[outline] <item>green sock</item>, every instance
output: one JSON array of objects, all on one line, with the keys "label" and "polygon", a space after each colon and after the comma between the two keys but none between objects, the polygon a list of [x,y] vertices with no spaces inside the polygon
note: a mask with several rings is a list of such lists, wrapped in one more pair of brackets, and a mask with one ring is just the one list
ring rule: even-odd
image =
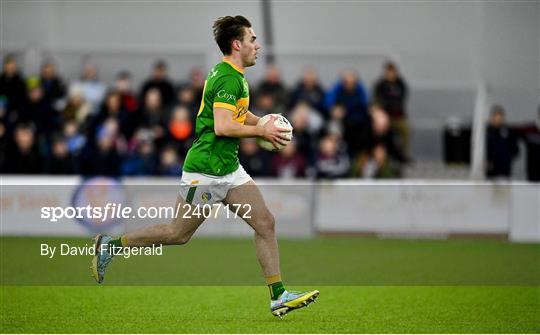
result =
[{"label": "green sock", "polygon": [[122,238],[120,237],[119,237],[115,239],[111,239],[108,243],[110,246],[117,247],[124,247],[122,242]]},{"label": "green sock", "polygon": [[281,294],[285,291],[285,288],[282,282],[283,281],[279,281],[268,285],[270,291],[271,299],[273,300],[277,300]]}]

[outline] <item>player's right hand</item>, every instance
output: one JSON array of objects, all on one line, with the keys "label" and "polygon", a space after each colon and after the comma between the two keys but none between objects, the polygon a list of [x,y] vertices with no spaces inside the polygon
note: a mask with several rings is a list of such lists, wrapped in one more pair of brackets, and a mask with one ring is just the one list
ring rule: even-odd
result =
[{"label": "player's right hand", "polygon": [[275,126],[274,121],[279,117],[276,115],[272,115],[269,121],[265,123],[263,127],[264,131],[262,137],[271,142],[277,149],[279,144],[280,145],[286,146],[290,140],[283,134],[289,132],[289,129],[279,128]]}]

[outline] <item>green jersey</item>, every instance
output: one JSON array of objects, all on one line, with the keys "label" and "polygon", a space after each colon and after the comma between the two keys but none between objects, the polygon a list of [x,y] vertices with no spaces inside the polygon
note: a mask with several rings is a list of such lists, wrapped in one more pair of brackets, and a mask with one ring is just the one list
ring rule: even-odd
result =
[{"label": "green jersey", "polygon": [[240,138],[217,136],[214,131],[214,108],[224,108],[232,111],[234,121],[244,124],[249,104],[249,91],[248,84],[241,70],[228,60],[224,58],[222,62],[212,68],[205,82],[201,104],[196,121],[195,140],[186,157],[183,168],[187,172],[194,172],[217,176],[222,176],[233,172],[239,167],[238,152]]}]

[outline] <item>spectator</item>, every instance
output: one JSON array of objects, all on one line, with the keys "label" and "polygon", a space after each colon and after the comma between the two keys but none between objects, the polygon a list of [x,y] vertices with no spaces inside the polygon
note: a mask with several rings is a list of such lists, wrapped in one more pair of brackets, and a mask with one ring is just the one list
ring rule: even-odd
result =
[{"label": "spectator", "polygon": [[108,91],[98,114],[93,117],[90,123],[90,130],[91,134],[95,134],[97,128],[103,124],[108,119],[112,118],[116,120],[120,128],[121,134],[127,139],[131,138],[135,127],[136,117],[135,115],[131,114],[122,108],[122,94],[118,91],[113,89]]},{"label": "spectator", "polygon": [[56,65],[52,59],[48,59],[42,64],[41,69],[40,78],[41,86],[44,95],[44,99],[54,108],[58,108],[57,104],[60,100],[64,98],[66,94],[66,87],[62,79],[58,76],[57,71]]},{"label": "spectator", "polygon": [[79,126],[85,123],[91,114],[91,105],[86,102],[83,91],[81,86],[71,85],[69,90],[69,94],[68,101],[65,107],[62,112],[62,117],[64,122],[73,120],[76,121]]},{"label": "spectator", "polygon": [[98,75],[98,70],[96,65],[91,63],[86,63],[83,68],[82,76],[80,81],[72,84],[72,86],[79,87],[82,91],[83,96],[85,101],[89,103],[91,107],[91,113],[94,114],[98,112],[101,104],[103,100],[107,89],[106,85],[99,80]]},{"label": "spectator", "polygon": [[313,114],[310,108],[306,103],[302,102],[291,112],[290,121],[293,128],[293,138],[295,138],[297,151],[307,158],[307,165],[314,166],[316,158],[316,140],[319,135],[319,130],[317,126],[317,121],[313,122],[312,116],[318,113]]},{"label": "spectator", "polygon": [[291,97],[288,105],[288,109],[290,109],[297,105],[300,101],[304,101],[309,104],[312,108],[316,109],[321,115],[325,115],[325,110],[324,101],[325,93],[321,85],[318,80],[317,75],[314,69],[307,69],[304,73],[302,79],[291,93]]},{"label": "spectator", "polygon": [[268,65],[266,72],[265,77],[259,85],[257,89],[257,96],[265,94],[269,94],[273,96],[276,108],[283,110],[286,108],[286,103],[288,99],[288,91],[286,87],[282,81],[280,72],[278,68],[274,65]]},{"label": "spectator", "polygon": [[200,99],[196,100],[196,95],[194,90],[190,85],[185,85],[180,87],[177,91],[177,106],[183,106],[187,108],[189,112],[189,118],[195,123],[196,118],[200,105]]},{"label": "spectator", "polygon": [[121,108],[129,113],[135,114],[138,110],[138,102],[136,97],[132,90],[131,78],[131,74],[127,71],[123,71],[118,73],[116,78],[115,85],[115,89],[120,93],[121,97]]},{"label": "spectator", "polygon": [[282,113],[285,111],[277,105],[274,95],[270,93],[266,92],[262,92],[261,94],[257,95],[255,101],[254,108],[251,109],[251,112],[257,116],[261,117],[268,114],[277,114]]},{"label": "spectator", "polygon": [[143,109],[140,113],[141,121],[139,125],[145,128],[151,129],[153,133],[153,137],[156,142],[158,149],[163,145],[167,135],[166,124],[167,114],[166,109],[163,105],[160,91],[156,88],[152,88],[147,91],[144,101]]},{"label": "spectator", "polygon": [[174,90],[173,86],[171,82],[168,78],[167,71],[167,64],[161,60],[156,62],[153,69],[151,77],[145,81],[142,88],[140,96],[141,101],[145,101],[148,92],[152,89],[156,89],[159,91],[162,102],[164,106],[171,106],[174,102]]},{"label": "spectator", "polygon": [[60,122],[58,113],[50,104],[50,102],[45,99],[43,90],[38,77],[30,77],[27,81],[27,97],[26,102],[20,112],[19,120],[22,122],[33,122],[36,127],[36,135],[43,136],[46,140],[49,145],[52,138],[52,133],[57,130],[58,130]]},{"label": "spectator", "polygon": [[390,125],[390,118],[384,109],[378,104],[372,104],[370,107],[370,122],[367,128],[362,131],[363,138],[361,141],[361,146],[360,148],[363,153],[370,152],[372,153],[377,146],[381,146],[385,153],[384,157],[387,157],[393,161],[403,163],[407,160],[396,143],[395,134]]},{"label": "spectator", "polygon": [[68,175],[76,173],[76,163],[74,157],[70,152],[67,143],[65,139],[61,137],[58,137],[53,140],[51,156],[48,160],[46,170],[48,174],[59,175]]},{"label": "spectator", "polygon": [[535,182],[540,182],[540,105],[538,108],[536,120],[519,128],[520,137],[524,140],[526,148],[526,168],[527,180]]},{"label": "spectator", "polygon": [[63,132],[63,136],[66,142],[67,148],[69,153],[75,157],[78,157],[82,148],[86,145],[86,137],[79,132],[79,128],[78,123],[74,120],[69,120],[64,123]]},{"label": "spectator", "polygon": [[205,81],[205,75],[201,69],[197,68],[193,68],[190,72],[190,78],[189,82],[187,86],[188,87],[193,91],[194,95],[194,99],[197,104],[201,101],[202,98]]},{"label": "spectator", "polygon": [[368,96],[365,87],[360,81],[357,74],[352,71],[346,71],[342,76],[341,80],[328,92],[325,98],[326,102],[325,104],[327,109],[330,110],[334,105],[338,104],[343,105],[346,111],[345,121],[350,124],[358,127],[364,125],[367,121],[368,117],[367,112]]},{"label": "spectator", "polygon": [[181,105],[175,108],[172,113],[171,118],[168,124],[168,130],[169,138],[174,142],[179,145],[181,149],[182,155],[185,155],[191,146],[192,142],[193,128],[193,124],[190,118],[189,111],[185,106]]},{"label": "spectator", "polygon": [[238,155],[240,163],[244,168],[248,174],[254,177],[268,176],[270,173],[270,159],[269,154],[265,151],[261,150],[257,144],[255,138],[246,138],[241,140],[240,144],[239,153]]},{"label": "spectator", "polygon": [[15,123],[18,117],[18,113],[25,100],[26,91],[23,77],[19,71],[17,61],[14,55],[8,55],[4,58],[2,74],[0,76],[0,97],[4,97],[6,101],[5,116],[3,116],[8,126]]},{"label": "spectator", "polygon": [[306,158],[302,154],[297,151],[296,146],[296,141],[293,139],[282,151],[277,154],[273,156],[271,165],[272,169],[272,176],[284,179],[299,178],[306,177],[306,167],[307,169]]},{"label": "spectator", "polygon": [[97,129],[97,136],[103,133],[107,135],[110,139],[112,143],[113,148],[121,155],[125,154],[128,150],[128,143],[126,139],[120,130],[120,125],[119,120],[113,117],[108,117]]},{"label": "spectator", "polygon": [[377,82],[374,89],[375,93],[375,99],[390,116],[391,126],[399,137],[400,147],[401,151],[408,157],[409,135],[409,129],[406,112],[405,103],[407,98],[408,90],[406,83],[399,74],[397,66],[391,62],[385,63],[383,77]]},{"label": "spectator", "polygon": [[331,133],[324,136],[319,143],[319,150],[317,156],[316,167],[317,177],[320,178],[331,178],[330,179],[346,177],[350,168],[350,161],[348,156],[343,148],[342,142],[340,134],[335,133]]},{"label": "spectator", "polygon": [[335,131],[343,134],[347,134],[346,128],[347,126],[344,121],[346,113],[344,106],[339,104],[335,104],[330,110],[329,115],[329,119],[326,126],[327,130]]},{"label": "spectator", "polygon": [[516,134],[509,128],[505,121],[505,112],[503,106],[497,105],[492,108],[487,131],[487,169],[486,173],[488,178],[493,178],[500,177],[507,178],[511,177],[512,162],[518,153],[518,150]]},{"label": "spectator", "polygon": [[81,154],[81,164],[80,171],[85,176],[110,176],[114,177],[120,175],[121,158],[114,145],[114,135],[104,129],[101,131],[99,131],[97,137],[97,143],[88,142]]},{"label": "spectator", "polygon": [[376,146],[361,154],[356,160],[352,170],[353,177],[360,177],[370,179],[393,178],[398,176],[392,168],[387,153],[386,147],[381,144],[377,144]]},{"label": "spectator", "polygon": [[158,174],[165,176],[177,177],[181,176],[182,172],[182,165],[175,149],[169,146],[164,148],[161,153],[160,158],[160,163],[158,169]]},{"label": "spectator", "polygon": [[6,166],[6,158],[8,146],[8,136],[6,127],[4,122],[0,122],[0,173],[5,172]]},{"label": "spectator", "polygon": [[22,174],[38,174],[43,172],[43,158],[37,147],[35,139],[35,126],[31,123],[21,123],[16,128],[14,132],[14,145],[8,145],[8,151],[6,157],[5,173]]},{"label": "spectator", "polygon": [[157,161],[155,149],[152,139],[144,139],[146,140],[139,141],[133,153],[130,154],[124,161],[122,165],[122,174],[129,176],[145,176],[152,175],[156,174],[157,170]]}]

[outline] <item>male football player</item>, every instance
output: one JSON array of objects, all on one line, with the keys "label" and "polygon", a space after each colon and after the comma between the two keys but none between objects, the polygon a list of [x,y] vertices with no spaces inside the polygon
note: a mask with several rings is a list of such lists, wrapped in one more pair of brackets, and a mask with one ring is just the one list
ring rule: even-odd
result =
[{"label": "male football player", "polygon": [[[176,206],[192,205],[221,202],[232,205],[248,205],[239,207],[238,213],[253,228],[256,253],[269,288],[271,301],[270,305],[272,314],[280,317],[292,310],[307,306],[318,297],[320,291],[296,292],[286,290],[281,279],[278,247],[275,234],[275,220],[266,205],[257,186],[239,163],[238,152],[240,138],[249,137],[262,137],[275,145],[288,143],[285,133],[289,130],[277,128],[272,119],[263,126],[257,125],[260,118],[249,112],[249,87],[244,75],[245,69],[256,64],[258,52],[261,48],[250,22],[243,16],[228,16],[217,19],[213,26],[214,38],[224,56],[223,60],[211,69],[206,79],[200,108],[197,115],[196,128],[196,138],[185,159],[179,195]],[[149,226],[114,239],[106,235],[98,235],[95,240],[96,254],[93,259],[91,268],[94,277],[99,284],[103,281],[105,270],[114,255],[110,251],[114,247],[118,248],[148,246],[155,244],[176,245],[187,243],[205,218],[193,214],[185,216],[181,214],[169,224],[161,224]],[[249,210],[249,215],[244,215]]]}]

